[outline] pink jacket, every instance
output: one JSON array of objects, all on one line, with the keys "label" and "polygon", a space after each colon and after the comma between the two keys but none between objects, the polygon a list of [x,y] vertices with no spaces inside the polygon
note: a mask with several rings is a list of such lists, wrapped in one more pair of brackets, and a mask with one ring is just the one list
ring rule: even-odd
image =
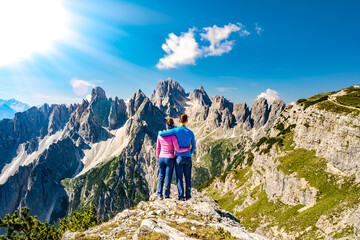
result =
[{"label": "pink jacket", "polygon": [[164,137],[158,136],[157,143],[157,157],[166,158],[174,158],[174,147],[177,152],[185,152],[190,150],[190,148],[189,147],[185,148],[180,148],[178,142],[177,137],[174,135],[170,135],[172,136],[168,136]]}]

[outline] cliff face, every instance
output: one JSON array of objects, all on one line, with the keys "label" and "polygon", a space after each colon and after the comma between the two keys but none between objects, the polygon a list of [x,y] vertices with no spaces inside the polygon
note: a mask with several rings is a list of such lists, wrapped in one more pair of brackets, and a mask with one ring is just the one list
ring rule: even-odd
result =
[{"label": "cliff face", "polygon": [[[338,238],[343,237],[358,238],[360,219],[358,215],[360,194],[358,161],[360,152],[360,124],[359,120],[360,110],[350,105],[346,98],[351,99],[352,93],[360,91],[360,87],[352,87],[342,91],[317,95],[308,99],[299,100],[297,104],[287,107],[274,122],[274,126],[270,128],[268,134],[257,142],[253,146],[244,156],[238,165],[221,176],[209,181],[201,187],[203,193],[214,198],[221,206],[235,215],[245,227],[262,233],[272,239],[291,239]],[[342,103],[337,97],[342,92],[341,96]]]},{"label": "cliff face", "polygon": [[186,94],[184,89],[180,85],[178,82],[174,81],[170,78],[166,80],[160,80],[157,85],[151,97],[151,100],[155,106],[159,107],[161,111],[162,111],[168,116],[175,117],[179,117],[181,113],[183,113],[185,108],[185,104],[187,100],[188,94]]}]

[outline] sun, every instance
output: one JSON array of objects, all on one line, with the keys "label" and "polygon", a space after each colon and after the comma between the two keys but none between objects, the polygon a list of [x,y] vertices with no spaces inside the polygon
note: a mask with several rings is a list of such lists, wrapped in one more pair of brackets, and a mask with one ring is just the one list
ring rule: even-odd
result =
[{"label": "sun", "polygon": [[66,37],[69,32],[68,27],[68,14],[65,9],[63,0],[0,0],[0,67],[9,65],[23,59],[28,59],[35,53],[44,53],[52,48],[56,41]]}]

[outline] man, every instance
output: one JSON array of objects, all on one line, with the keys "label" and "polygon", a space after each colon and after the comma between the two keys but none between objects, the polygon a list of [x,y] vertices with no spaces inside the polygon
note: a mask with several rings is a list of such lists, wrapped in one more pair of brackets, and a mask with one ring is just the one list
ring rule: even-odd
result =
[{"label": "man", "polygon": [[[181,114],[179,121],[181,125],[180,127],[159,133],[160,136],[165,136],[174,135],[177,137],[180,148],[184,148],[189,146],[191,143],[191,149],[188,151],[180,153],[176,151],[176,157],[175,168],[177,181],[178,193],[178,200],[183,201],[191,199],[191,177],[192,163],[191,154],[195,151],[196,147],[195,137],[193,132],[185,127],[188,122],[188,116],[185,114]],[[185,183],[186,187],[185,194],[184,198],[184,193],[183,176],[185,176]]]}]

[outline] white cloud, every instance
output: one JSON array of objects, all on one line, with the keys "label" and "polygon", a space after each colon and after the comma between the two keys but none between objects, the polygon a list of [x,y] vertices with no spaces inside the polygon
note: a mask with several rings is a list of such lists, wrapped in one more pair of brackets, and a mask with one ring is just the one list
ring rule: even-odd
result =
[{"label": "white cloud", "polygon": [[264,31],[263,28],[258,25],[258,23],[255,23],[255,30],[259,36],[260,35],[262,35],[260,34]]},{"label": "white cloud", "polygon": [[220,92],[224,92],[233,90],[237,90],[238,88],[224,87],[217,87],[219,88],[215,88]]},{"label": "white cloud", "polygon": [[158,64],[156,66],[160,69],[165,69],[174,68],[180,65],[189,64],[195,64],[195,60],[200,57],[201,57],[202,53],[198,46],[198,44],[195,39],[194,34],[194,27],[185,33],[181,33],[181,36],[177,37],[174,33],[170,33],[168,39],[166,39],[166,43],[162,44],[162,49],[167,53],[164,57],[160,59]]},{"label": "white cloud", "polygon": [[240,30],[242,25],[239,26],[234,24],[228,23],[230,24],[223,26],[225,27],[219,27],[215,25],[212,27],[207,27],[203,29],[207,32],[205,33],[200,33],[202,40],[207,40],[210,42],[210,46],[206,47],[203,48],[204,54],[205,57],[210,56],[220,56],[224,53],[231,51],[234,43],[234,40],[229,41],[227,40],[232,32],[236,32]]},{"label": "white cloud", "polygon": [[[235,40],[228,40],[231,33],[240,31],[240,36],[246,36],[250,34],[241,23],[234,24],[230,23],[221,27],[215,25],[211,27],[206,27],[201,30],[197,30],[195,27],[189,29],[189,31],[178,36],[171,32],[165,42],[162,46],[162,49],[167,53],[164,57],[160,59],[156,67],[160,69],[164,69],[175,68],[181,65],[191,64],[195,64],[197,59],[199,58],[211,56],[219,56],[232,50]],[[200,32],[201,40],[210,42],[210,45],[200,45],[196,40],[195,36],[197,32]]]},{"label": "white cloud", "polygon": [[250,31],[249,33],[246,29],[242,29],[244,30],[241,30],[240,36],[246,36],[250,35]]},{"label": "white cloud", "polygon": [[268,101],[269,105],[270,104],[276,100],[277,99],[279,99],[279,93],[276,91],[271,89],[267,89],[266,91],[262,93],[257,96],[257,99],[264,98]]}]

